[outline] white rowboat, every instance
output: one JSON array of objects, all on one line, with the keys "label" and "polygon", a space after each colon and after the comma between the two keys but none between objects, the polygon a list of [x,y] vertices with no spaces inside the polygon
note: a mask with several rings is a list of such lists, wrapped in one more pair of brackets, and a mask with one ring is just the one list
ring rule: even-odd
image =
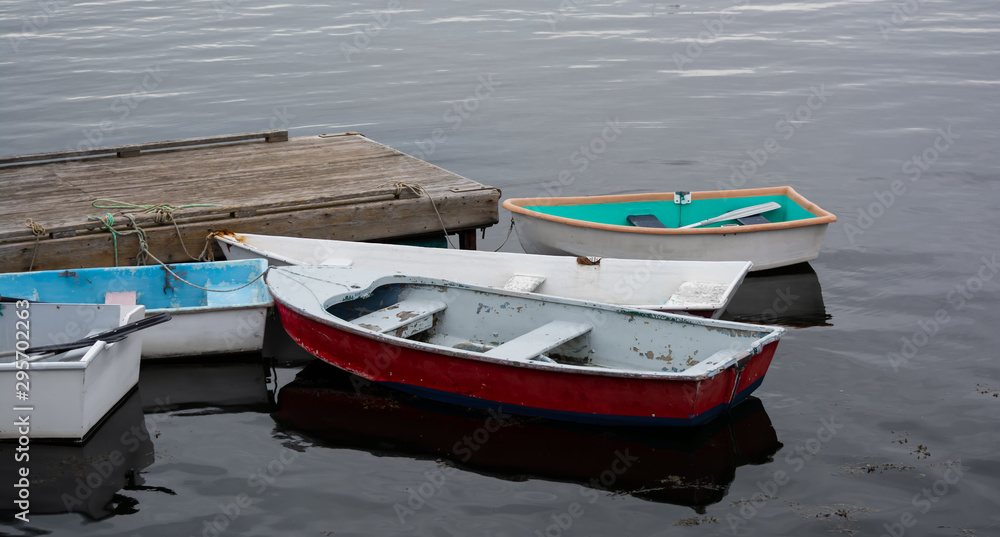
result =
[{"label": "white rowboat", "polygon": [[272,302],[261,277],[268,264],[261,260],[172,264],[167,267],[155,265],[124,267],[107,267],[0,274],[0,295],[51,303],[140,304],[145,306],[148,315],[170,313],[173,317],[171,322],[149,329],[145,334],[142,353],[144,359],[255,352],[261,351],[266,313]]},{"label": "white rowboat", "polygon": [[[554,197],[507,199],[502,206],[512,212],[519,241],[527,253],[549,255],[600,256],[634,259],[659,259],[717,261],[752,260],[754,272],[809,261],[817,257],[828,225],[836,220],[836,216],[822,209],[787,186],[744,190],[637,194],[558,198]],[[778,207],[749,218],[719,220],[714,217],[764,204]],[[691,228],[684,228],[695,223],[704,224]]]},{"label": "white rowboat", "polygon": [[415,276],[431,277],[504,290],[526,292],[662,311],[693,314],[715,318],[721,314],[753,264],[743,261],[717,262],[686,262],[655,260],[634,260],[603,258],[598,261],[560,256],[544,256],[513,253],[462,250],[234,233],[220,233],[215,236],[228,260],[265,258],[272,266],[307,265],[355,266],[381,270],[400,270]]},{"label": "white rowboat", "polygon": [[[0,391],[9,395],[13,403],[0,406],[0,439],[19,439],[22,435],[32,439],[80,441],[134,389],[138,381],[142,331],[131,333],[123,340],[111,343],[98,341],[75,350],[18,361],[11,353],[27,332],[27,341],[31,347],[68,343],[143,319],[145,307],[140,306],[73,304],[32,304],[23,309],[23,303],[1,303],[0,308],[0,349],[5,355],[0,361]],[[18,391],[26,395],[25,400],[13,400]],[[29,424],[15,426],[26,418]],[[27,311],[19,318],[18,312]],[[26,363],[27,368],[17,366]],[[18,378],[18,372],[26,374]]]}]

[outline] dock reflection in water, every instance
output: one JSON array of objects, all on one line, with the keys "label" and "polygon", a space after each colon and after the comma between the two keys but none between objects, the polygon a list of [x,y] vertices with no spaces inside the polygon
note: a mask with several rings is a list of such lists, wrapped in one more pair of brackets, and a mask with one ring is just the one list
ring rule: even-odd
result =
[{"label": "dock reflection in water", "polygon": [[808,262],[795,265],[748,274],[724,312],[720,319],[733,321],[781,325],[793,327],[832,326],[829,320],[833,317],[826,312],[821,286],[817,274]]},{"label": "dock reflection in water", "polygon": [[[272,416],[281,426],[306,434],[320,445],[361,449],[380,455],[443,459],[460,468],[485,475],[517,481],[536,478],[572,483],[653,501],[693,507],[698,511],[723,499],[739,465],[767,463],[781,446],[761,402],[752,396],[729,414],[698,428],[650,428],[593,426],[503,415],[498,428],[495,415],[415,397],[373,384],[320,362],[305,367],[294,380],[279,391],[277,412]],[[628,469],[615,476],[605,476],[616,461],[627,459]]]},{"label": "dock reflection in water", "polygon": [[[137,501],[119,491],[146,489],[140,472],[155,461],[153,442],[146,428],[140,394],[134,390],[127,398],[83,444],[51,444],[32,442],[30,446],[30,515],[77,512],[95,520],[118,514],[134,513]],[[6,486],[0,488],[0,512],[11,516],[21,509],[11,511],[19,490],[8,485],[17,481],[13,474],[3,476]],[[0,460],[15,461],[16,442],[2,442],[0,446]],[[4,466],[16,470],[13,464]]]}]

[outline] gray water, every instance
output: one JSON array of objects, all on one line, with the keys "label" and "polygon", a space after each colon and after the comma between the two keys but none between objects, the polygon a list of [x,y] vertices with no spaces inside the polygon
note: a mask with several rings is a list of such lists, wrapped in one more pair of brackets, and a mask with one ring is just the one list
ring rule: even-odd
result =
[{"label": "gray water", "polygon": [[[589,485],[614,463],[616,448],[594,454],[584,446],[617,445],[594,429],[557,446],[586,463],[573,478],[521,467],[532,461],[531,433],[539,435],[539,453],[558,436],[551,428],[529,429],[513,467],[472,466],[448,450],[449,440],[473,433],[482,418],[464,417],[434,447],[414,448],[415,437],[393,440],[392,431],[363,443],[281,422],[273,413],[300,366],[278,367],[256,404],[220,402],[209,395],[183,406],[156,405],[140,387],[153,458],[130,479],[97,521],[80,514],[32,515],[30,522],[0,529],[12,535],[595,535],[1000,535],[1000,367],[998,360],[1000,171],[1000,9],[991,1],[696,2],[688,3],[548,1],[499,3],[396,1],[267,4],[251,0],[71,2],[55,1],[0,3],[1,154],[7,155],[284,128],[293,136],[355,131],[517,197],[790,186],[839,217],[807,273],[761,280],[731,316],[793,325],[757,395],[770,424],[745,434],[770,446],[735,464],[712,450],[722,439],[647,453],[699,462],[686,475],[623,475],[617,486]],[[712,495],[666,499],[620,485],[628,477],[660,491],[700,489]],[[163,398],[199,388],[195,368],[163,389]],[[508,213],[479,246],[494,249],[504,240]],[[419,419],[450,424],[437,409]],[[520,251],[513,237],[503,249]],[[431,489],[423,503],[409,500]],[[333,404],[320,414],[338,416]]]}]

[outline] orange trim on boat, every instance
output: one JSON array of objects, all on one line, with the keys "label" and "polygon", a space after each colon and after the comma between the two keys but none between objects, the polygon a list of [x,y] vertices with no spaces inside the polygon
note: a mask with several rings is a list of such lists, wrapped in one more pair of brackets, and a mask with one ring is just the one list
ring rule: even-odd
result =
[{"label": "orange trim on boat", "polygon": [[574,226],[620,232],[663,235],[712,234],[743,233],[794,228],[835,222],[837,217],[806,199],[788,186],[751,189],[691,192],[692,200],[733,198],[781,195],[786,196],[816,217],[793,221],[720,228],[649,228],[598,223],[550,215],[527,209],[526,206],[550,206],[637,202],[648,201],[674,201],[674,192],[656,193],[570,197],[512,198],[504,201],[502,206],[510,211],[527,216]]}]

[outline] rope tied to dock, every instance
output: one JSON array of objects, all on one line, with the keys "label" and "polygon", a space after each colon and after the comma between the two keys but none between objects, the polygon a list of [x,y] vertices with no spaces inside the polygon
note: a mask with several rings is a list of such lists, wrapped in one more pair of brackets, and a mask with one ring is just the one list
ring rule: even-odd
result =
[{"label": "rope tied to dock", "polygon": [[114,229],[115,219],[113,213],[105,213],[105,215],[100,217],[88,217],[88,220],[93,220],[100,221],[103,225],[99,228],[102,230],[107,230],[112,236],[115,264],[116,268],[119,266],[118,243],[118,239],[119,235],[126,236],[135,234],[139,236],[140,252],[136,257],[138,265],[144,264],[145,257],[143,253],[143,247],[148,253],[148,246],[146,246],[145,233],[135,222],[134,218],[130,215],[124,215],[130,219],[134,229],[132,230],[124,230],[120,231]]},{"label": "rope tied to dock", "polygon": [[139,252],[136,256],[136,265],[144,265],[149,254],[146,232],[137,224],[133,215],[125,212],[124,216],[128,218],[134,230],[128,234],[134,234],[137,236],[140,248]]},{"label": "rope tied to dock", "polygon": [[380,184],[377,188],[387,186],[391,186],[395,188],[395,195],[398,197],[404,190],[408,189],[418,196],[426,195],[429,200],[442,228],[447,242],[453,249],[458,249],[451,240],[447,229],[444,223],[433,197],[428,193],[424,187],[418,184],[412,184],[401,181],[390,181]]},{"label": "rope tied to dock", "polygon": [[35,260],[40,239],[46,232],[46,230],[42,225],[30,218],[27,218],[25,223],[27,227],[29,227],[35,237],[35,241],[31,261],[29,265],[29,273],[33,268],[33,264]]},{"label": "rope tied to dock", "polygon": [[129,219],[134,231],[121,232],[113,230],[114,218],[111,213],[105,213],[105,217],[101,218],[89,217],[103,222],[105,226],[100,229],[108,229],[113,236],[116,266],[118,266],[117,234],[126,235],[137,234],[139,238],[140,251],[136,258],[136,265],[144,265],[146,258],[151,256],[146,239],[146,233],[137,223],[133,214],[123,212],[129,209],[141,210],[143,214],[154,214],[154,223],[161,224],[171,223],[174,227],[180,244],[185,254],[193,261],[214,261],[214,253],[211,247],[211,235],[207,236],[202,252],[197,256],[192,255],[187,248],[178,224],[173,214],[178,209],[205,207],[218,207],[220,204],[209,204],[201,203],[181,205],[176,206],[168,203],[138,204],[110,199],[97,199],[92,202],[92,207],[102,209],[119,209],[121,215]]},{"label": "rope tied to dock", "polygon": [[136,204],[110,199],[97,199],[92,202],[92,207],[99,209],[116,209],[121,211],[128,210],[140,210],[146,213],[157,213],[157,222],[162,223],[167,220],[160,220],[160,214],[167,214],[178,209],[205,207],[216,207],[220,204],[189,204],[177,206],[165,203],[151,204]]},{"label": "rope tied to dock", "polygon": [[[122,235],[137,235],[140,250],[136,257],[137,265],[145,265],[147,258],[152,259],[162,266],[164,270],[170,274],[177,280],[193,287],[209,292],[234,292],[253,284],[267,273],[267,269],[247,283],[231,289],[212,289],[197,285],[185,279],[172,270],[169,266],[150,252],[145,231],[136,222],[134,215],[127,213],[123,213],[133,228],[132,230],[120,231],[114,229],[114,216],[110,213],[105,213],[104,217],[90,217],[90,219],[98,220],[103,223],[102,229],[106,229],[112,234],[115,254],[115,266],[118,267],[118,253],[117,236]],[[213,260],[209,246],[214,234],[209,234],[206,240],[206,250],[208,250],[210,259],[206,259],[207,262]],[[199,262],[202,259],[194,259]],[[203,250],[202,255],[206,254]]]}]

